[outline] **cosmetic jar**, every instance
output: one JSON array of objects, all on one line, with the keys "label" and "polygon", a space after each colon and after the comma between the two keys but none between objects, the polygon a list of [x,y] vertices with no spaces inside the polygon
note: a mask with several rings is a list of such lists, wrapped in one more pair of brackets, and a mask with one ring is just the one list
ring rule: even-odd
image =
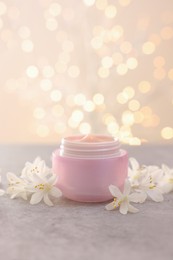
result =
[{"label": "cosmetic jar", "polygon": [[110,200],[112,196],[109,190],[109,185],[115,185],[121,189],[123,189],[125,178],[126,180],[128,169],[128,159],[127,152],[121,149],[119,140],[110,136],[102,135],[90,135],[84,136],[80,135],[78,136],[70,136],[62,139],[59,149],[53,152],[52,163],[53,172],[58,175],[57,183],[57,187],[60,188],[64,196],[72,200],[84,202],[101,202]]}]

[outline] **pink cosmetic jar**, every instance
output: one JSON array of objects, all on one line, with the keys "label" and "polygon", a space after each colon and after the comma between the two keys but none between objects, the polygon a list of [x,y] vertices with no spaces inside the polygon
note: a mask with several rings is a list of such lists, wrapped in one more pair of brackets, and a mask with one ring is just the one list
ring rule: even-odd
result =
[{"label": "pink cosmetic jar", "polygon": [[128,156],[125,150],[120,149],[120,144],[118,140],[110,136],[102,135],[89,135],[85,136],[70,136],[62,139],[60,149],[53,152],[52,161],[53,172],[58,174],[57,187],[60,188],[64,196],[72,200],[84,202],[103,202],[111,199],[112,196],[109,190],[109,185],[115,185],[121,189],[123,188],[125,180],[127,176],[128,166]]}]

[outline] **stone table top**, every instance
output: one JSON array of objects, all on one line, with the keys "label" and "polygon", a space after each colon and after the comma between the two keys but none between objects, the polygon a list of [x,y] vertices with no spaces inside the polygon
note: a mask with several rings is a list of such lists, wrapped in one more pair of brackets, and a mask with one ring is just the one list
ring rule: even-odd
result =
[{"label": "stone table top", "polygon": [[[87,260],[92,259],[97,260],[112,259],[123,260],[127,259],[140,260],[148,259],[167,260],[173,260],[173,194],[165,195],[165,201],[162,203],[155,203],[151,201],[138,205],[140,212],[136,214],[121,215],[118,211],[111,211],[109,212],[105,210],[105,203],[78,203],[62,198],[57,202],[54,207],[48,207],[44,204],[40,204],[33,206],[21,199],[10,200],[6,195],[0,198],[0,259],[5,260],[49,260],[53,259],[64,260],[68,259],[75,260]],[[55,147],[46,145],[0,145],[0,164],[2,179],[3,183],[5,180],[5,175],[8,170],[19,174],[25,162],[34,160],[37,155],[41,156],[47,163],[50,167],[51,161],[51,154]],[[146,145],[139,147],[126,147],[130,156],[135,156],[142,164],[158,164],[165,163],[172,167],[173,165],[173,146]]]}]

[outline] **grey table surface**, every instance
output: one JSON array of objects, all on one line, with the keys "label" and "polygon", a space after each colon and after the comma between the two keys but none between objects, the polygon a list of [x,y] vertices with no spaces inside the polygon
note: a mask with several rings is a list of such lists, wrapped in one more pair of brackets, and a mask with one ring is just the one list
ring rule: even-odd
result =
[{"label": "grey table surface", "polygon": [[[120,260],[129,259],[155,259],[159,260],[164,259],[173,259],[173,194],[168,194],[163,203],[156,203],[149,201],[141,205],[137,205],[140,210],[138,214],[129,214],[125,216],[121,215],[118,211],[113,211],[109,212],[104,209],[105,203],[91,204],[78,203],[62,198],[57,202],[54,207],[48,207],[43,204],[33,206],[26,202],[20,199],[11,200],[6,196],[0,197],[0,260],[40,260],[57,259],[62,260],[69,259],[76,260],[80,259],[85,260],[92,258],[96,260],[111,259],[116,259]],[[5,182],[5,175],[7,171],[19,173],[26,161],[31,161],[38,155],[45,159],[48,165],[51,166],[51,154],[55,147],[39,145],[37,146],[22,146],[0,145],[0,165],[2,178]],[[137,158],[142,164],[157,164],[166,163],[173,167],[173,146],[146,145],[139,147],[127,147],[129,154]]]}]

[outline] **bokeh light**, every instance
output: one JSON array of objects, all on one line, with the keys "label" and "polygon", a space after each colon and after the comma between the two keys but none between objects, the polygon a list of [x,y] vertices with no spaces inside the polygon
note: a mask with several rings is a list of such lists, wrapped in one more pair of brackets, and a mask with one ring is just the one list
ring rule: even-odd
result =
[{"label": "bokeh light", "polygon": [[[49,0],[39,0],[35,9],[29,1],[21,5],[21,1],[17,0],[13,3],[9,1],[0,0],[1,75],[0,80],[2,88],[1,101],[3,112],[10,99],[10,104],[13,108],[14,118],[19,118],[25,129],[20,133],[18,127],[7,133],[2,128],[3,134],[7,140],[14,140],[16,136],[35,142],[58,142],[63,136],[71,134],[107,133],[113,136],[118,136],[122,142],[132,145],[140,145],[143,141],[158,142],[173,142],[173,124],[172,120],[173,98],[173,74],[172,55],[173,33],[173,3],[168,0],[164,0],[164,6],[158,1],[156,9],[146,5],[146,1],[141,0],[139,5],[137,1],[129,0],[110,1],[106,0],[83,0],[79,3],[75,0],[61,0],[57,1]],[[6,120],[9,129],[11,129],[13,120]],[[6,139],[0,135],[2,141]],[[5,116],[0,112],[1,117]]]},{"label": "bokeh light", "polygon": [[161,136],[165,139],[172,139],[173,137],[173,128],[169,127],[164,127],[161,131]]},{"label": "bokeh light", "polygon": [[173,36],[173,28],[171,27],[167,27],[169,26],[165,27],[161,30],[161,36],[164,40],[168,40],[172,38]]},{"label": "bokeh light", "polygon": [[155,50],[155,46],[153,42],[147,41],[149,42],[145,42],[142,47],[142,50],[144,54],[148,55],[152,54]]},{"label": "bokeh light", "polygon": [[38,68],[36,66],[32,65],[30,66],[26,69],[26,73],[29,78],[36,78],[38,76],[39,72]]},{"label": "bokeh light", "polygon": [[138,87],[141,93],[146,93],[150,91],[151,89],[151,87],[150,82],[146,81],[141,81],[138,85]]},{"label": "bokeh light", "polygon": [[86,6],[90,6],[94,5],[95,1],[96,0],[83,0],[83,1]]},{"label": "bokeh light", "polygon": [[4,15],[6,13],[7,9],[7,7],[4,2],[0,1],[0,15]]},{"label": "bokeh light", "polygon": [[110,18],[114,18],[116,15],[117,14],[117,10],[115,6],[113,5],[108,5],[105,9],[105,13],[106,17]]},{"label": "bokeh light", "polygon": [[74,66],[70,66],[68,70],[68,72],[69,76],[73,78],[77,78],[79,75],[80,74],[80,70],[78,66],[72,65]]},{"label": "bokeh light", "polygon": [[173,81],[173,69],[170,69],[168,72],[168,76],[171,81]]}]

